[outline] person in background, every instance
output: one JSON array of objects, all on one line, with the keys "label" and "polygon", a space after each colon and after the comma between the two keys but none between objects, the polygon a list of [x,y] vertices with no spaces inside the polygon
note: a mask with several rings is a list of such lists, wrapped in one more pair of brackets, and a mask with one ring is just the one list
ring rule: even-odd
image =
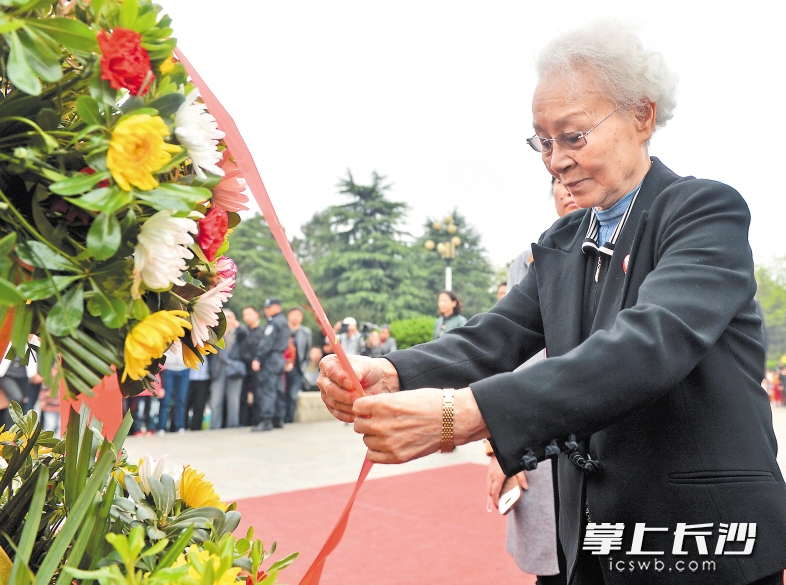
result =
[{"label": "person in background", "polygon": [[339,332],[338,337],[339,342],[347,355],[361,355],[363,348],[363,340],[357,326],[357,321],[352,317],[346,317],[341,323],[343,332]]},{"label": "person in background", "polygon": [[309,360],[304,370],[303,387],[303,391],[319,391],[316,381],[319,375],[319,363],[324,355],[322,351],[319,347],[312,347],[309,353]]},{"label": "person in background", "polygon": [[131,435],[153,434],[153,421],[151,416],[152,406],[152,398],[155,394],[160,400],[164,395],[159,374],[155,378],[152,391],[145,389],[139,394],[127,399],[127,409],[131,412],[133,419],[133,423],[130,432]]},{"label": "person in background", "polygon": [[252,306],[247,306],[242,311],[243,325],[240,326],[236,335],[236,341],[240,347],[240,355],[246,366],[246,376],[243,382],[242,387],[239,408],[239,420],[241,426],[252,426],[260,422],[254,419],[255,415],[253,407],[257,381],[256,376],[251,368],[251,364],[254,359],[254,354],[264,332],[264,328],[260,327],[261,323],[260,312]]},{"label": "person in background", "polygon": [[217,353],[208,356],[211,374],[210,397],[210,404],[211,416],[210,429],[231,428],[238,427],[240,423],[239,418],[242,389],[246,370],[246,366],[241,357],[241,345],[238,341],[239,324],[232,310],[224,309],[227,324],[224,340],[224,348],[219,349]]},{"label": "person in background", "polygon": [[186,414],[186,409],[189,385],[189,374],[188,369],[183,360],[181,344],[177,342],[171,345],[165,353],[166,360],[161,375],[162,384],[164,391],[164,395],[160,402],[158,426],[157,434],[161,435],[165,434],[169,420],[169,413],[174,401],[173,415],[170,429],[175,432],[185,432]]},{"label": "person in background", "polygon": [[[506,548],[522,571],[537,575],[537,585],[562,585],[566,583],[565,560],[558,543],[556,521],[558,511],[557,470],[547,458],[534,470],[520,473],[516,476],[522,489],[527,491],[508,513],[508,526]],[[506,478],[488,441],[487,453],[490,457],[487,484],[489,495],[494,506],[498,507],[499,495]],[[551,177],[551,194],[558,217],[579,209],[562,182]],[[511,265],[506,289],[513,289],[526,275],[532,259],[532,252],[527,248]],[[543,350],[518,368],[524,368],[540,361],[546,357]]]},{"label": "person in background", "polygon": [[38,400],[43,380],[42,376],[36,371],[28,378],[28,388],[27,395],[24,400],[23,411],[25,414],[34,409]]},{"label": "person in background", "polygon": [[379,331],[376,330],[371,332],[366,340],[365,346],[362,355],[373,357],[381,357],[383,354],[381,343],[381,337]]},{"label": "person in background", "polygon": [[290,331],[287,320],[282,313],[281,300],[274,297],[265,300],[264,309],[267,322],[255,351],[251,367],[256,377],[254,401],[254,409],[256,417],[260,422],[252,428],[252,431],[268,431],[274,428],[283,428],[286,411],[286,403],[283,384],[284,368],[284,353],[288,347]]},{"label": "person in background", "polygon": [[452,291],[442,290],[438,296],[438,311],[439,315],[435,323],[433,338],[434,340],[438,339],[451,330],[464,325],[468,320],[460,314],[463,308],[459,297]]},{"label": "person in background", "polygon": [[[5,359],[0,364],[0,387],[5,394],[8,402],[15,402],[23,407],[26,396],[27,398],[29,379],[36,375],[37,364],[34,359],[30,357],[27,365],[23,365],[21,357],[16,357],[13,361]],[[0,424],[4,425],[7,430],[13,423],[8,407],[0,409]]]},{"label": "person in background", "polygon": [[380,328],[379,332],[381,344],[382,351],[382,355],[385,355],[393,351],[397,351],[397,346],[396,339],[391,336],[390,326],[387,324],[383,324]]},{"label": "person in background", "polygon": [[205,408],[209,395],[210,383],[211,377],[208,360],[206,359],[195,369],[189,369],[189,385],[186,411],[190,413],[188,428],[193,431],[198,431],[202,429]]},{"label": "person in background", "polygon": [[505,295],[507,292],[507,283],[503,282],[498,285],[496,293],[496,297],[498,301],[502,299]]},{"label": "person in background", "polygon": [[288,313],[287,319],[290,332],[291,348],[294,352],[285,366],[285,390],[288,400],[284,422],[289,423],[293,422],[298,393],[301,389],[305,369],[308,364],[312,341],[312,334],[310,329],[302,325],[304,314],[300,307],[292,307]]}]

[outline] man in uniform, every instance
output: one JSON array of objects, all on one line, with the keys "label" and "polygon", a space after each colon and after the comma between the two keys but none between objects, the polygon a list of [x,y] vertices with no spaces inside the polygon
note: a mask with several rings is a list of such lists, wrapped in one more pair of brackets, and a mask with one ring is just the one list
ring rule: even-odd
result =
[{"label": "man in uniform", "polygon": [[254,408],[258,423],[251,431],[266,431],[276,428],[283,428],[286,402],[278,398],[283,391],[284,353],[287,348],[290,332],[287,320],[282,311],[282,301],[277,298],[267,298],[264,304],[264,313],[268,320],[258,344],[251,366],[257,379],[255,387]]}]

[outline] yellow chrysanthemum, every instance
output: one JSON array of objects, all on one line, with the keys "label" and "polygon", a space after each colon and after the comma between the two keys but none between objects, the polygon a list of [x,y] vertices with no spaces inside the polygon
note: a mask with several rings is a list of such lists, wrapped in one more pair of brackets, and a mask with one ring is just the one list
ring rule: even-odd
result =
[{"label": "yellow chrysanthemum", "polygon": [[170,73],[175,67],[175,62],[173,56],[169,56],[158,68],[162,75],[166,75]]},{"label": "yellow chrysanthemum", "polygon": [[181,148],[175,145],[166,143],[163,138],[171,136],[169,129],[161,117],[139,114],[128,118],[119,123],[113,131],[107,155],[107,165],[118,185],[127,192],[134,186],[141,190],[151,190],[159,184],[153,175],[171,160],[171,153],[180,152]]},{"label": "yellow chrysanthemum", "polygon": [[[183,343],[182,348],[182,352],[184,364],[191,369],[199,369],[201,362],[198,356],[187,346]],[[217,350],[210,344],[203,346],[197,346],[198,353],[204,356],[211,354],[217,354]]]},{"label": "yellow chrysanthemum", "polygon": [[131,330],[126,338],[124,346],[125,370],[123,377],[124,382],[127,376],[134,380],[138,380],[148,374],[147,368],[153,359],[160,358],[172,343],[185,335],[185,329],[190,329],[191,325],[188,319],[188,312],[180,310],[172,310],[170,311],[160,311],[153,313],[139,323]]},{"label": "yellow chrysanthemum", "polygon": [[[196,557],[201,561],[199,564],[204,566],[207,562],[211,562],[214,574],[220,569],[221,559],[216,555],[212,554],[206,550],[201,550],[195,545],[191,545],[188,550],[188,558]],[[231,585],[236,582],[241,569],[240,567],[230,567],[217,578],[212,581],[212,585]],[[202,575],[200,575],[193,564],[189,568],[188,577],[195,583],[204,583]],[[184,565],[188,563],[185,554],[181,554],[171,566],[176,567]]]},{"label": "yellow chrysanthemum", "polygon": [[0,432],[0,443],[3,442],[14,442],[16,437],[16,432],[10,431],[6,431],[4,432]]},{"label": "yellow chrysanthemum", "polygon": [[204,480],[204,473],[200,474],[194,469],[190,467],[186,467],[183,471],[180,483],[180,499],[190,508],[197,508],[207,506],[217,507],[226,512],[227,506],[221,502],[213,487],[213,484]]}]

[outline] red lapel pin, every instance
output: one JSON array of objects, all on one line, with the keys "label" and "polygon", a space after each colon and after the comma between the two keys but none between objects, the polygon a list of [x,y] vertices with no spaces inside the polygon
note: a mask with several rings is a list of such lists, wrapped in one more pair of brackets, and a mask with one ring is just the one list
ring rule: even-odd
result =
[{"label": "red lapel pin", "polygon": [[630,255],[626,255],[622,263],[622,268],[624,273],[627,273],[628,265],[629,265]]}]

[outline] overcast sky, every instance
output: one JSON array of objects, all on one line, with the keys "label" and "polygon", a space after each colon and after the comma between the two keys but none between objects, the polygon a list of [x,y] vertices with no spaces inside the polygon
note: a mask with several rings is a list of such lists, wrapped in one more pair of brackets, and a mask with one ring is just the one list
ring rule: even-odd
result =
[{"label": "overcast sky", "polygon": [[524,141],[532,134],[531,99],[535,85],[533,61],[538,51],[553,35],[596,18],[614,18],[636,24],[646,45],[661,51],[680,79],[674,120],[656,133],[649,151],[677,173],[728,182],[743,194],[752,211],[751,242],[757,263],[786,254],[785,152],[783,30],[786,3],[666,1],[643,3],[610,0],[545,2],[519,1],[379,1],[158,0],[171,17],[180,47],[234,118],[250,148],[282,222],[291,237],[319,209],[345,201],[335,187],[349,168],[359,183],[366,183],[374,169],[394,184],[390,197],[411,205],[407,228],[417,236],[426,217],[442,217],[456,207],[478,229],[494,265],[507,264],[557,218],[548,197],[549,177],[539,157]]}]

